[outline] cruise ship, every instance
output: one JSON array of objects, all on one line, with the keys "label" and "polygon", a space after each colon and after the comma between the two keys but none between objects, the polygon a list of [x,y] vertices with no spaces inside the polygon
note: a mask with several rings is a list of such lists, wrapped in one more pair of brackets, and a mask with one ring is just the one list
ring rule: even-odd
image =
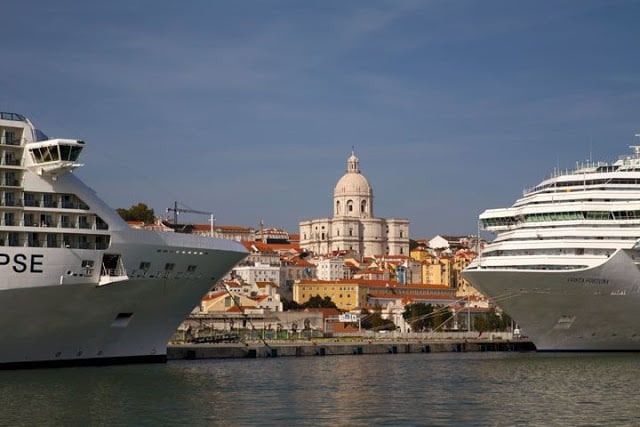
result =
[{"label": "cruise ship", "polygon": [[518,323],[523,333],[531,339],[539,351],[640,351],[640,211],[640,146],[631,146],[632,152],[611,163],[591,162],[576,165],[574,170],[554,173],[535,187],[524,191],[522,196],[510,208],[485,210],[479,217],[482,229],[496,233],[496,237],[468,267],[463,273],[464,277],[491,299]]},{"label": "cruise ship", "polygon": [[246,249],[238,242],[170,232],[162,233],[133,229],[71,172],[82,165],[78,160],[85,143],[81,140],[49,138],[22,115],[2,112],[0,116],[0,325],[1,332],[0,368],[166,361],[166,343],[183,320],[198,303],[203,295],[239,261],[246,256]]}]

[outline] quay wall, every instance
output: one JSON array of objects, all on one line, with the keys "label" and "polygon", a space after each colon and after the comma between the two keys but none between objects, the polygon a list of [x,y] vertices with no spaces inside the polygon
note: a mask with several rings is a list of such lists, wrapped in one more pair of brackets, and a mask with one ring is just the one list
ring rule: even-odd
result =
[{"label": "quay wall", "polygon": [[316,341],[261,343],[181,344],[170,344],[167,349],[167,360],[173,360],[217,359],[236,358],[293,357],[314,356],[378,354],[462,352],[505,351],[535,351],[535,346],[529,341],[518,340],[510,341],[476,340],[464,340],[460,341],[439,341],[419,342],[397,341],[358,341],[348,342]]}]

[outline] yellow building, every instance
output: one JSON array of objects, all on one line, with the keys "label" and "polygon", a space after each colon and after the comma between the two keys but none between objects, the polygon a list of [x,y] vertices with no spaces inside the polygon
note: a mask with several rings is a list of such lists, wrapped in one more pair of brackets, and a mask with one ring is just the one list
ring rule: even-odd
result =
[{"label": "yellow building", "polygon": [[454,259],[453,272],[454,282],[458,297],[465,297],[472,296],[480,298],[485,298],[482,294],[465,279],[463,278],[461,273],[470,263],[475,257],[476,253],[472,251],[461,251],[456,252]]},{"label": "yellow building", "polygon": [[293,297],[294,301],[300,304],[304,304],[310,299],[315,296],[319,296],[324,299],[328,295],[340,310],[351,310],[360,307],[366,306],[366,289],[362,289],[357,282],[342,280],[335,281],[305,280],[299,280],[294,283],[293,288]]},{"label": "yellow building", "polygon": [[419,284],[410,284],[404,285],[394,282],[379,280],[348,279],[334,281],[302,280],[294,282],[293,291],[293,298],[298,304],[303,304],[313,297],[318,296],[322,298],[330,297],[339,309],[348,311],[370,305],[369,298],[380,300],[391,298],[429,299],[446,301],[455,300],[455,290],[443,285]]},{"label": "yellow building", "polygon": [[426,283],[433,284],[442,284],[452,288],[451,261],[448,257],[432,255],[425,258],[422,262],[423,278]]}]

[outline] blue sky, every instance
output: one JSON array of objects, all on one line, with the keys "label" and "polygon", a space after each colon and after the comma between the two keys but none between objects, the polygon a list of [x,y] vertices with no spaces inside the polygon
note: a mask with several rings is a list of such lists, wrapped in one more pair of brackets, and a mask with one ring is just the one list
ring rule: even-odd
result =
[{"label": "blue sky", "polygon": [[[299,220],[330,216],[333,187],[344,172],[353,145],[375,194],[375,216],[409,218],[412,238],[429,238],[437,234],[475,233],[478,214],[487,208],[510,206],[526,187],[535,185],[558,165],[566,168],[586,159],[613,160],[636,142],[640,126],[640,7],[639,1],[193,1],[150,1],[66,2],[4,1],[1,31],[3,65],[0,75],[0,110],[24,114],[51,137],[84,139],[88,145],[81,160],[87,165],[76,173],[114,208],[145,202],[160,214],[176,200],[194,209],[215,212],[217,223],[258,227],[259,221],[297,233]],[[192,215],[184,220],[206,224],[207,217]]]}]

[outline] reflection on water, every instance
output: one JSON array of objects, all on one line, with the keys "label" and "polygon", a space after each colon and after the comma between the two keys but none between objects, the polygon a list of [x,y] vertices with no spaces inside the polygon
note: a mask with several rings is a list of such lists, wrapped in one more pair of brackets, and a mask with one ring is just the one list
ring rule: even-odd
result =
[{"label": "reflection on water", "polygon": [[140,365],[94,368],[73,368],[0,372],[0,396],[3,424],[8,425],[275,425],[498,425],[640,425],[639,396],[636,375],[640,366],[640,354],[576,354],[446,353],[442,354],[408,354],[171,362],[166,365]]}]

